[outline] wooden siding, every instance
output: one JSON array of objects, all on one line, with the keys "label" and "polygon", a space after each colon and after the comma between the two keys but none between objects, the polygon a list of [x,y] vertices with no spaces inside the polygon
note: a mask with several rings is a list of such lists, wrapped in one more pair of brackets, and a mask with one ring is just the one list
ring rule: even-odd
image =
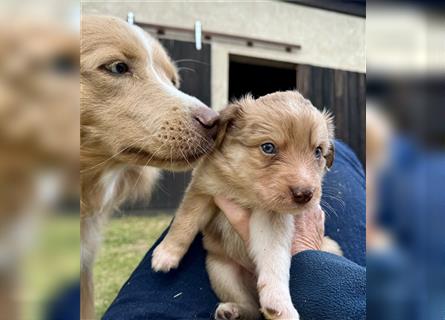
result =
[{"label": "wooden siding", "polygon": [[365,117],[366,95],[366,74],[337,70],[306,65],[299,65],[296,67],[297,73],[297,89],[317,107],[321,110],[325,108],[329,110],[334,114],[336,127],[336,138],[346,142],[354,151],[364,166],[365,160]]}]

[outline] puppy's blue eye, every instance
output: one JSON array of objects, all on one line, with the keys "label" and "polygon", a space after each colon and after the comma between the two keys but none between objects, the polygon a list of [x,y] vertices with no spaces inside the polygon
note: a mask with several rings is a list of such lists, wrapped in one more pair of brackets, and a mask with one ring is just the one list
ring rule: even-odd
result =
[{"label": "puppy's blue eye", "polygon": [[271,143],[265,143],[261,145],[261,149],[265,154],[272,155],[276,154],[277,151],[275,145]]},{"label": "puppy's blue eye", "polygon": [[321,147],[317,147],[315,150],[315,156],[318,160],[319,159],[321,158],[323,154],[322,155],[322,151]]},{"label": "puppy's blue eye", "polygon": [[123,62],[119,61],[106,65],[105,64],[105,69],[114,74],[121,75],[122,75],[128,72],[129,70],[129,68],[127,64]]}]

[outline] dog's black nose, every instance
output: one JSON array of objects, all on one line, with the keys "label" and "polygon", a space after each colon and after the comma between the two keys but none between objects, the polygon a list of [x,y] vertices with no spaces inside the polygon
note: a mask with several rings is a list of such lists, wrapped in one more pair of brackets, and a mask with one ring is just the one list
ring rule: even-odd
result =
[{"label": "dog's black nose", "polygon": [[216,134],[217,130],[217,125],[219,121],[219,114],[210,108],[206,107],[203,106],[196,109],[193,113],[193,118],[201,128],[205,130],[208,135],[213,137]]},{"label": "dog's black nose", "polygon": [[304,204],[308,202],[312,199],[313,195],[314,189],[307,188],[291,187],[290,187],[293,197],[294,201],[299,204]]}]

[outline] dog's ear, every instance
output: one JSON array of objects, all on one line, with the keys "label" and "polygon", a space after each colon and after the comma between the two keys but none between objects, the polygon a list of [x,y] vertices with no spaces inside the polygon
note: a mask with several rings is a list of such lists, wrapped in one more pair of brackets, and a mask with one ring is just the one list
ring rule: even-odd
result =
[{"label": "dog's ear", "polygon": [[328,152],[325,157],[326,161],[326,166],[328,169],[332,167],[334,161],[335,155],[335,148],[333,140],[330,144]]},{"label": "dog's ear", "polygon": [[218,131],[215,141],[216,148],[219,148],[222,144],[226,135],[230,129],[234,126],[235,120],[240,117],[241,111],[241,106],[237,103],[233,103],[224,108],[220,113],[220,117]]},{"label": "dog's ear", "polygon": [[329,140],[330,140],[330,143],[328,152],[325,157],[326,161],[326,166],[329,170],[333,164],[335,156],[334,135],[335,128],[334,125],[334,118],[332,114],[329,110],[325,109],[322,112],[322,117],[323,117],[327,127]]}]

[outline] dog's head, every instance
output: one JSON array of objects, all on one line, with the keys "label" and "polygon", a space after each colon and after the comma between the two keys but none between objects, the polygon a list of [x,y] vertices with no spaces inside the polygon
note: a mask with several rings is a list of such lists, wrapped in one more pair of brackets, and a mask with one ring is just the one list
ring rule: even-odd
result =
[{"label": "dog's head", "polygon": [[256,100],[247,97],[228,106],[221,114],[221,128],[217,140],[219,144],[214,156],[224,156],[219,169],[227,177],[235,177],[233,182],[239,190],[245,190],[245,196],[252,202],[252,206],[259,204],[269,210],[280,212],[296,213],[304,209],[309,209],[320,203],[322,179],[326,170],[331,167],[334,157],[333,135],[334,129],[331,116],[327,113],[319,111],[296,91],[287,91],[267,95]]},{"label": "dog's head", "polygon": [[81,129],[82,149],[86,148],[105,158],[113,157],[113,160],[129,163],[155,166],[175,170],[189,168],[193,162],[213,147],[218,121],[218,114],[197,99],[178,90],[179,82],[178,74],[175,66],[159,42],[140,28],[113,17],[91,16],[82,18],[81,29]]}]

